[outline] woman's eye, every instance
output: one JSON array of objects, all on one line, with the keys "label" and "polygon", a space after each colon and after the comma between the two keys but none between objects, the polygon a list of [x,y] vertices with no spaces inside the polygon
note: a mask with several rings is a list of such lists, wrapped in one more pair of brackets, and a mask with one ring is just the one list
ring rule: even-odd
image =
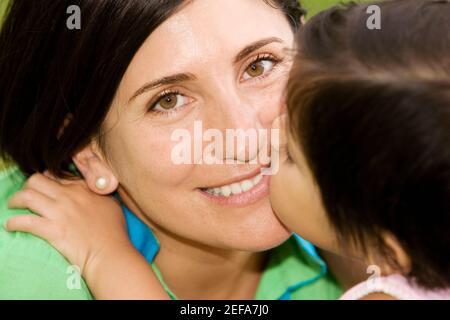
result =
[{"label": "woman's eye", "polygon": [[178,93],[168,93],[161,97],[156,103],[151,106],[150,110],[153,111],[158,111],[165,112],[179,108],[189,103],[189,99],[186,97]]},{"label": "woman's eye", "polygon": [[275,62],[271,60],[265,59],[266,60],[261,60],[253,62],[245,71],[244,76],[244,80],[248,80],[252,78],[256,78],[262,76],[273,69],[275,65]]}]

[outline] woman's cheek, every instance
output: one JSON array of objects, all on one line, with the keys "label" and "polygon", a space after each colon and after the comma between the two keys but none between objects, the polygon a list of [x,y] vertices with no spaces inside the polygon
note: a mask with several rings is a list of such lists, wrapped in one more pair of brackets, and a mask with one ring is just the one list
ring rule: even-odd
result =
[{"label": "woman's cheek", "polygon": [[257,112],[259,120],[264,128],[269,128],[272,124],[272,122],[284,112],[285,106],[285,102],[283,93],[284,91],[287,78],[281,77],[267,85],[263,87],[256,87],[246,93],[246,95],[249,100],[248,104]]},{"label": "woman's cheek", "polygon": [[178,163],[174,156],[173,152],[178,145],[185,143],[172,141],[170,134],[165,133],[160,135],[158,139],[148,139],[147,152],[141,153],[141,167],[146,169],[152,177],[150,182],[173,187],[181,185],[185,181],[189,179],[194,169],[194,165],[190,163]]},{"label": "woman's cheek", "polygon": [[120,171],[123,179],[131,181],[130,185],[137,185],[144,190],[152,190],[157,189],[161,190],[182,185],[183,181],[188,179],[190,174],[193,170],[192,165],[182,164],[176,164],[172,158],[172,150],[178,142],[172,140],[172,135],[174,128],[159,128],[151,127],[145,120],[126,129],[116,136],[120,142],[116,147],[114,153],[120,167]]}]

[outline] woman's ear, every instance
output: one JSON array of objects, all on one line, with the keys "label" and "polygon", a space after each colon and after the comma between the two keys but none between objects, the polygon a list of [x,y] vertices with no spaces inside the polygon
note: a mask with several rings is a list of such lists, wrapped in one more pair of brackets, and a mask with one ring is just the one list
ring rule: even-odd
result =
[{"label": "woman's ear", "polygon": [[98,151],[94,150],[92,143],[91,143],[74,155],[72,159],[80,172],[83,176],[89,188],[94,192],[101,195],[107,195],[116,191],[119,184],[117,179],[107,162],[100,156]]}]

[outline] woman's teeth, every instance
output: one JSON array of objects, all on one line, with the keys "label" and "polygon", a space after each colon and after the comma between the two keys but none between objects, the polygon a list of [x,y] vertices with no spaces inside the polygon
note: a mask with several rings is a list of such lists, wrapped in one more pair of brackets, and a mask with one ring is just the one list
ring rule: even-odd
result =
[{"label": "woman's teeth", "polygon": [[261,173],[252,178],[244,180],[243,181],[220,187],[214,188],[210,188],[203,190],[206,192],[213,195],[218,196],[231,197],[229,196],[240,194],[248,191],[258,184],[262,179]]}]

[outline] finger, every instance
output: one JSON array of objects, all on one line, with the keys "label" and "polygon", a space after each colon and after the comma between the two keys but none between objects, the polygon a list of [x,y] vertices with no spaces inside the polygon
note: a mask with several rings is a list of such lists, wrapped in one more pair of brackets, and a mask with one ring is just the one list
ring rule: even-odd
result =
[{"label": "finger", "polygon": [[50,240],[54,238],[54,234],[55,230],[51,224],[49,220],[43,218],[35,215],[29,214],[24,214],[26,215],[21,215],[10,218],[4,223],[4,227],[6,231],[12,232],[17,231],[30,233],[46,240]]},{"label": "finger", "polygon": [[52,180],[62,185],[68,185],[81,184],[85,184],[85,182],[84,180],[77,177],[73,177],[73,179],[65,179],[59,178],[53,175],[47,170],[43,172],[43,175]]},{"label": "finger", "polygon": [[9,199],[8,204],[8,208],[24,208],[29,209],[39,215],[43,217],[49,218],[53,218],[54,208],[56,204],[55,200],[40,192],[33,189],[26,188],[16,193]]},{"label": "finger", "polygon": [[40,173],[36,173],[29,177],[25,183],[24,188],[36,190],[54,199],[58,199],[62,191],[62,186],[56,181],[50,178],[45,175]]},{"label": "finger", "polygon": [[42,174],[48,178],[54,180],[55,180],[54,176],[47,170],[45,170]]},{"label": "finger", "polygon": [[67,180],[59,178],[53,175],[47,170],[42,173],[42,174],[49,179],[58,183],[59,184],[64,186],[65,185],[69,184],[70,180]]}]

